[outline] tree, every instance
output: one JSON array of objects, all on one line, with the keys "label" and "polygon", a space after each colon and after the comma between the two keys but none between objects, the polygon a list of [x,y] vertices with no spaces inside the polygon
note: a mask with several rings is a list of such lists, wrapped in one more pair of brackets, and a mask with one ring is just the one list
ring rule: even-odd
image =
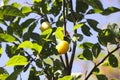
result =
[{"label": "tree", "polygon": [[[0,27],[0,40],[1,44],[0,49],[0,57],[2,54],[2,50],[4,50],[3,43],[5,46],[5,51],[9,59],[2,68],[1,66],[0,69],[0,79],[3,80],[16,80],[19,74],[20,76],[22,71],[23,72],[29,71],[29,73],[28,80],[40,80],[40,76],[43,75],[49,80],[80,80],[82,75],[85,75],[84,80],[89,80],[89,79],[91,75],[95,75],[96,76],[98,80],[108,80],[108,77],[104,74],[101,73],[99,66],[110,66],[114,68],[118,68],[119,70],[119,64],[118,53],[114,54],[115,52],[119,50],[120,44],[119,46],[120,38],[120,30],[117,24],[116,23],[112,24],[109,24],[106,29],[101,29],[97,27],[97,26],[99,22],[95,20],[91,19],[86,19],[85,16],[92,14],[100,14],[106,16],[116,12],[120,11],[120,9],[115,7],[109,7],[105,9],[102,3],[98,0],[33,0],[32,4],[28,3],[29,6],[24,6],[17,3],[8,4],[9,0],[4,0],[4,6],[0,6],[0,24],[4,27]],[[86,74],[82,74],[78,76],[72,76],[71,74],[72,72],[73,62],[75,59],[76,52],[76,48],[81,49],[82,49],[77,58],[84,61],[84,60],[91,61],[94,65],[94,66],[91,70],[86,72]],[[67,53],[63,54],[59,54],[56,48],[56,47],[58,40],[62,40],[66,41],[70,44],[69,51],[67,51]],[[83,40],[84,36],[87,37],[91,37],[95,33],[90,31],[93,30],[97,33],[97,37],[98,41],[97,43],[91,42],[84,42]],[[43,31],[40,32],[38,29],[41,24],[46,21],[49,22],[52,28],[48,28],[47,30]],[[14,68],[14,72],[12,74],[8,74],[8,71],[4,68],[11,66]],[[103,56],[101,56],[105,50],[106,47],[107,49],[107,54]],[[112,45],[116,47],[114,49],[108,48],[108,45]],[[75,1],[76,3],[74,6],[73,2]],[[30,16],[31,15],[34,17],[30,18]],[[67,25],[67,24],[73,24],[68,26]],[[71,32],[69,28],[73,30]],[[70,55],[69,57],[68,53],[72,55]],[[100,60],[98,59],[101,58]],[[97,61],[94,60],[99,60]]]}]

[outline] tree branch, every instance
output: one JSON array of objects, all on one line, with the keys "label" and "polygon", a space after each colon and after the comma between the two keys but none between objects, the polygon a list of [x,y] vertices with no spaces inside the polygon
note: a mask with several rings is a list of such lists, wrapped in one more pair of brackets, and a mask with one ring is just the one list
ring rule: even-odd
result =
[{"label": "tree branch", "polygon": [[[76,42],[77,44],[76,40],[74,45],[73,43],[73,49],[70,61],[70,69],[69,74],[71,74],[72,68],[73,63],[76,50]],[[73,7],[72,0],[70,0],[69,4],[70,2],[70,7],[73,20],[74,26],[76,23],[76,16],[75,18]],[[77,32],[77,30],[75,30],[74,33],[75,35]]]},{"label": "tree branch", "polygon": [[[66,4],[65,0],[63,0],[62,4],[63,6],[63,10],[62,14],[63,14],[64,26],[64,34],[66,37],[67,33],[66,26],[66,21],[65,8],[65,2]],[[67,73],[68,75],[69,69],[69,59],[67,53],[65,55],[66,67],[67,71],[68,69]]]},{"label": "tree branch", "polygon": [[96,64],[90,72],[85,79],[85,80],[89,80],[88,79],[92,74],[94,70],[106,60],[109,56],[120,48],[119,45],[114,49],[114,50],[110,52],[108,50],[108,54],[101,60],[102,61],[97,64],[97,66]]}]

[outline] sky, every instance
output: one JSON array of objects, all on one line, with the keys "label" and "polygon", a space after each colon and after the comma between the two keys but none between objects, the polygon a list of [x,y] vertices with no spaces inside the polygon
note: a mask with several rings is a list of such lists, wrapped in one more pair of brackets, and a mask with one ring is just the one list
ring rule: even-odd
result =
[{"label": "sky", "polygon": [[[86,16],[86,18],[94,19],[98,21],[99,22],[98,27],[103,29],[104,28],[110,23],[117,23],[120,27],[120,12],[119,12],[112,14],[108,16],[103,16],[99,14],[95,14]],[[76,60],[73,65],[74,65],[73,68],[73,70],[72,70],[74,73],[85,72],[84,68],[89,66],[90,65],[92,64],[86,65],[88,62],[84,62],[79,60]],[[120,8],[120,4],[119,0],[101,0],[104,6],[104,8],[106,8],[112,6]],[[8,58],[6,54],[5,53],[4,51],[3,54],[0,59],[0,67],[4,66],[6,61],[8,60]],[[32,0],[10,0],[10,3],[15,2],[17,2],[23,5],[27,5],[27,3],[25,2],[32,3]],[[96,35],[93,36],[89,38],[87,37],[84,38],[84,41],[90,41],[91,42],[92,41],[97,42]],[[28,72],[20,74],[22,75],[22,78],[23,76],[25,80],[28,76]],[[13,69],[9,67],[6,67],[6,68],[10,74],[13,70]],[[80,51],[78,48],[76,53],[79,53]],[[3,44],[3,47],[5,47],[5,44]],[[83,63],[84,65],[80,67],[80,65],[82,65]],[[32,15],[29,17],[34,17]],[[19,78],[16,80],[21,80]],[[71,24],[67,24],[68,26]],[[97,34],[95,32],[92,33]],[[1,3],[1,0],[0,1]]]}]

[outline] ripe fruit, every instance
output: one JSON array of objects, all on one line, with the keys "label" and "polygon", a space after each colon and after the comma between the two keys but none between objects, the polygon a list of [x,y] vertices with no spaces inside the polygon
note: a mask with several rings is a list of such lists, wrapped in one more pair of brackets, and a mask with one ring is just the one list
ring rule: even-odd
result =
[{"label": "ripe fruit", "polygon": [[59,54],[63,54],[67,53],[67,52],[69,48],[69,43],[68,42],[63,40],[64,41],[60,41],[56,46],[56,48]]},{"label": "ripe fruit", "polygon": [[50,28],[51,28],[51,26],[49,22],[46,21],[42,23],[40,29],[42,32]]}]

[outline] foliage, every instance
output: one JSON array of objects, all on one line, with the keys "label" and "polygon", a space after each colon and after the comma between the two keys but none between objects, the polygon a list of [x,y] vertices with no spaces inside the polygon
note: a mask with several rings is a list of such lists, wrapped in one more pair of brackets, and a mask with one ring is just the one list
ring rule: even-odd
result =
[{"label": "foliage", "polygon": [[[84,18],[88,15],[93,14],[100,14],[106,16],[116,12],[120,12],[120,9],[112,6],[105,9],[104,9],[103,5],[100,0],[75,0],[76,1],[76,6],[73,6],[73,0],[33,0],[32,4],[27,6],[23,6],[16,2],[11,4],[10,5],[9,0],[4,0],[4,5],[0,7],[0,25],[5,27],[0,27],[0,58],[2,54],[2,51],[6,53],[9,59],[5,64],[5,66],[1,67],[0,68],[0,80],[16,80],[19,75],[23,72],[29,71],[29,73],[28,80],[41,80],[40,76],[44,75],[48,80],[79,80],[83,74],[79,75],[81,76],[75,77],[71,75],[74,58],[76,54],[76,48],[81,49],[82,49],[77,58],[78,59],[86,61],[90,61],[95,64],[94,65],[94,66],[89,73],[89,71],[87,71],[87,75],[85,74],[84,80],[88,80],[91,75],[94,74],[98,79],[99,80],[108,80],[107,76],[104,75],[106,74],[101,74],[99,68],[99,67],[104,61],[108,61],[109,66],[115,68],[119,67],[119,61],[116,55],[112,54],[119,49],[120,35],[120,29],[117,24],[109,24],[106,29],[102,29],[98,28],[98,26],[99,22],[93,19],[88,19]],[[58,39],[68,41],[70,45],[74,46],[70,46],[69,50],[70,51],[66,52],[71,54],[71,56],[68,56],[68,54],[65,54],[59,55],[57,49],[56,51],[56,47]],[[116,49],[115,47],[112,51],[107,50],[108,54],[104,56],[100,62],[97,63],[93,60],[97,60],[100,56],[104,50],[103,47],[107,48],[108,44],[115,45],[116,45]],[[83,41],[84,37],[90,37],[95,34],[90,30],[92,30],[99,34],[97,35],[98,41],[97,43],[91,42],[85,42]],[[52,28],[42,32],[40,31],[39,30],[41,23],[45,21],[47,21],[51,24]],[[10,75],[5,69],[5,67],[8,67],[11,66],[14,68],[14,73],[13,71]],[[72,31],[68,30],[67,29],[72,27]],[[73,24],[68,26],[67,26],[66,23],[71,24]],[[32,19],[28,16],[33,15]],[[5,49],[3,49],[3,44],[5,45]],[[63,56],[65,56],[65,59],[63,59]],[[80,41],[80,46],[79,44]]]}]

